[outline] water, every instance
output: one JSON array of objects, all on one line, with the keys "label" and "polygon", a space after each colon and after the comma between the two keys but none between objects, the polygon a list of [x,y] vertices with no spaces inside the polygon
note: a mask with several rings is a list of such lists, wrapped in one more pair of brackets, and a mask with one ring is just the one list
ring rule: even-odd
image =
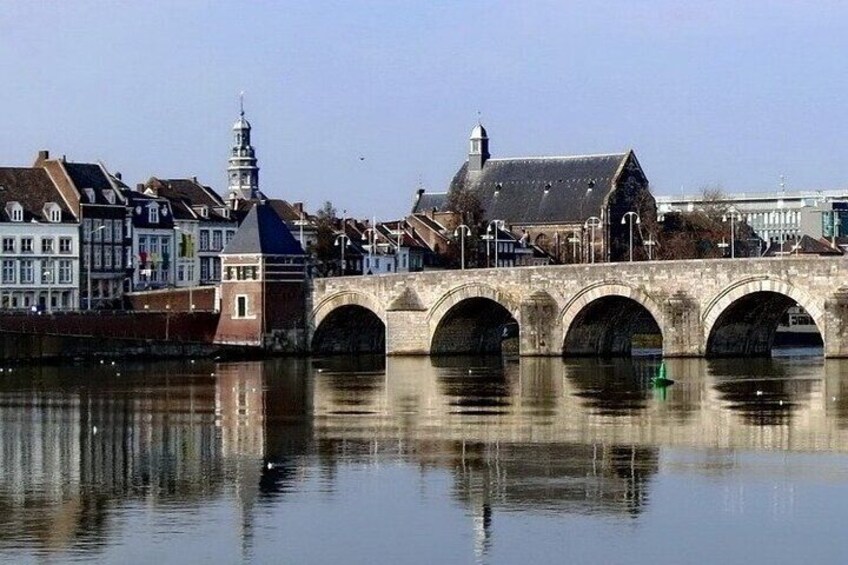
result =
[{"label": "water", "polygon": [[666,390],[653,390],[649,383],[659,360],[650,356],[625,361],[465,358],[365,358],[213,364],[209,362],[18,368],[0,375],[0,558],[11,562],[72,561],[119,563],[607,563],[744,563],[845,562],[848,541],[838,533],[848,516],[848,363],[783,350],[774,360],[667,360],[668,376],[677,382]]}]

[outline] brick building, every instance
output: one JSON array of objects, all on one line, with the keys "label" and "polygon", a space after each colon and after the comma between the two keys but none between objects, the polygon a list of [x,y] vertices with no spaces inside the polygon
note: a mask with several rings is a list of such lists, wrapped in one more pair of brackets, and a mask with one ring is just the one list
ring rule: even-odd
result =
[{"label": "brick building", "polygon": [[305,347],[306,273],[304,252],[284,222],[268,203],[259,200],[251,208],[233,239],[222,252],[221,314],[216,337],[218,343],[256,346],[273,351],[303,351]]}]

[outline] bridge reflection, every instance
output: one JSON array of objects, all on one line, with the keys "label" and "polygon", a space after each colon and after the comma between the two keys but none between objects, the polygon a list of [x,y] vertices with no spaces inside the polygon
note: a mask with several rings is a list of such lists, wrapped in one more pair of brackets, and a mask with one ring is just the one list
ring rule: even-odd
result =
[{"label": "bridge reflection", "polygon": [[0,382],[0,547],[31,547],[40,552],[95,551],[112,542],[124,526],[117,510],[141,504],[151,509],[176,507],[200,510],[212,502],[234,503],[243,542],[249,547],[255,520],[268,505],[285,504],[289,496],[317,477],[332,490],[339,471],[354,463],[395,460],[424,471],[439,470],[450,475],[452,496],[469,510],[479,543],[485,546],[493,516],[500,510],[638,516],[649,503],[652,478],[661,470],[663,450],[670,448],[848,452],[848,382],[841,377],[848,365],[840,361],[776,359],[751,362],[672,360],[666,363],[675,385],[663,393],[648,385],[658,360],[647,358],[608,361],[530,358],[504,363],[501,358],[375,358],[366,359],[296,360],[223,364],[164,364],[130,367],[87,367],[18,369]]}]

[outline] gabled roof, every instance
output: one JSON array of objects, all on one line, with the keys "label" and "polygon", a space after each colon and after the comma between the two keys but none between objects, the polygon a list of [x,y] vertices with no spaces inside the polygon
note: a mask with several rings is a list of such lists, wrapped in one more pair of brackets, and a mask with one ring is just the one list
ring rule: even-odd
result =
[{"label": "gabled roof", "polygon": [[803,235],[799,240],[792,238],[788,238],[782,242],[771,243],[764,253],[765,256],[788,255],[843,255],[842,249],[835,248],[828,242],[818,240],[807,235]]},{"label": "gabled roof", "polygon": [[6,222],[11,220],[6,211],[6,204],[13,201],[19,202],[23,210],[23,222],[30,222],[34,220],[40,222],[46,222],[50,219],[44,217],[44,207],[46,202],[55,202],[62,210],[62,223],[75,223],[75,219],[57,188],[43,168],[37,167],[32,168],[0,167],[0,221]]},{"label": "gabled roof", "polygon": [[283,220],[279,216],[269,203],[263,202],[257,202],[252,207],[240,226],[232,240],[227,244],[222,253],[231,255],[238,254],[295,255],[303,255],[304,253],[299,243],[293,236]]},{"label": "gabled roof", "polygon": [[468,162],[464,163],[453,179],[450,191],[468,189],[477,193],[487,217],[507,220],[511,224],[582,222],[587,216],[595,214],[602,208],[607,197],[613,189],[620,173],[626,166],[635,168],[641,176],[641,170],[632,152],[612,154],[552,157],[529,157],[486,160],[481,171],[469,171]]},{"label": "gabled roof", "polygon": [[[172,202],[175,215],[178,219],[190,219],[207,220],[216,222],[227,221],[235,221],[235,219],[225,216],[219,212],[226,204],[213,189],[198,182],[196,178],[176,179],[160,179],[152,176],[145,184],[146,188],[151,190],[160,196]],[[207,207],[208,214],[205,218],[196,213],[195,207]]]}]

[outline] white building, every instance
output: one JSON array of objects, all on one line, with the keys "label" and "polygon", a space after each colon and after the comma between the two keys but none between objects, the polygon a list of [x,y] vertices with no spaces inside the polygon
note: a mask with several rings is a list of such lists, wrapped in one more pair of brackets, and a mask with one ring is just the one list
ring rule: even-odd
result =
[{"label": "white building", "polygon": [[43,311],[72,310],[77,308],[79,303],[79,240],[80,226],[46,171],[40,168],[0,168],[0,258],[0,309],[38,309]]},{"label": "white building", "polygon": [[[752,227],[758,236],[767,242],[777,242],[806,235],[816,239],[832,236],[833,217],[837,218],[837,228],[840,229],[840,215],[838,211],[848,199],[848,189],[824,191],[741,193],[729,194],[719,201],[711,201],[710,205],[724,205],[736,213]],[[656,201],[659,215],[671,212],[692,212],[704,205],[704,195],[691,195],[657,196]],[[848,225],[843,225],[841,231],[848,230]]]}]

